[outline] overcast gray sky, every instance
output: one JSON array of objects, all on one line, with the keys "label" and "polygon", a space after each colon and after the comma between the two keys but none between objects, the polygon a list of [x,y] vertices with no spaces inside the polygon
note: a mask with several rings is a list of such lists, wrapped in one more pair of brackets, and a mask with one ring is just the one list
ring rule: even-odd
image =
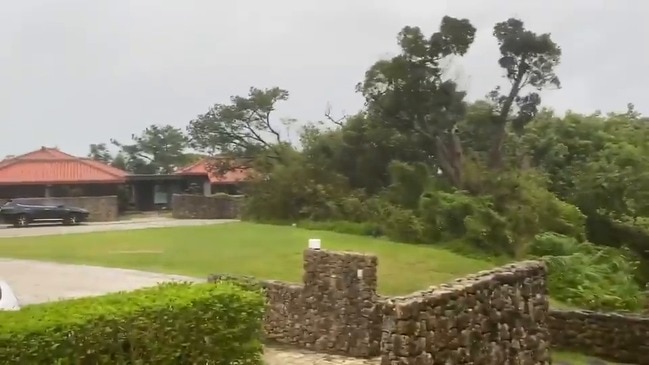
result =
[{"label": "overcast gray sky", "polygon": [[231,1],[201,0],[0,0],[0,156],[23,153],[44,146],[56,146],[71,154],[86,155],[90,143],[108,142],[110,138],[125,140],[154,122],[182,126],[216,102],[226,102],[231,94],[245,94],[250,86],[265,87],[279,86],[290,91],[292,99],[280,107],[277,117],[292,117],[304,121],[320,119],[328,101],[337,112],[355,113],[363,102],[353,89],[373,61],[396,53],[396,34],[404,25],[417,25],[432,33],[444,15],[469,18],[479,32],[469,54],[454,67],[454,75],[473,99],[481,97],[501,81],[497,46],[490,32],[494,24],[509,17],[519,17],[535,32],[550,32],[563,49],[563,60],[559,73],[564,88],[543,94],[544,104],[561,111],[570,109],[581,112],[625,110],[626,102],[634,102],[638,110],[649,114],[649,98],[644,90],[649,84],[649,50],[645,44],[649,33],[649,3],[637,0],[556,0],[534,1],[508,0],[327,0],[243,0]]}]

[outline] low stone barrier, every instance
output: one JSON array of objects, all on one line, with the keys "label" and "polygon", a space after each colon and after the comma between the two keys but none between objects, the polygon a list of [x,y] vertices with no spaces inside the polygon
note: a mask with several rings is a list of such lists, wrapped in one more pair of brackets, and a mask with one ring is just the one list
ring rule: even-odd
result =
[{"label": "low stone barrier", "polygon": [[628,314],[600,313],[588,311],[565,311],[553,310],[549,312],[548,322],[551,334],[553,348],[572,351],[578,351],[612,361],[634,364],[649,364],[649,317],[645,317]]},{"label": "low stone barrier", "polygon": [[[41,204],[45,205],[56,204],[61,204],[85,209],[89,211],[89,221],[97,222],[114,221],[118,220],[118,201],[117,196],[84,196],[80,197],[71,197],[31,198],[23,198],[15,199],[28,204]],[[1,205],[7,200],[0,202]]]},{"label": "low stone barrier", "polygon": [[546,272],[544,264],[536,261],[527,261],[484,272],[407,296],[388,299],[383,312],[382,364],[550,364],[550,337],[546,322],[548,309],[546,282]]},{"label": "low stone barrier", "polygon": [[211,275],[207,280],[214,282],[225,280],[235,281],[247,287],[263,289],[267,300],[264,327],[266,339],[317,351],[333,353],[356,357],[381,357],[381,364],[509,364],[550,364],[550,337],[546,323],[548,308],[545,265],[536,261],[523,262],[484,272],[451,283],[401,297],[388,298],[377,295],[377,260],[375,256],[356,253],[308,249],[303,256],[304,267],[303,284],[298,284],[275,281],[262,281],[249,277],[233,277],[229,275]]},{"label": "low stone barrier", "polygon": [[242,196],[232,196],[225,194],[218,194],[210,196],[183,194],[174,194],[172,197],[172,217],[178,219],[237,219],[240,213],[240,209],[243,198]]}]

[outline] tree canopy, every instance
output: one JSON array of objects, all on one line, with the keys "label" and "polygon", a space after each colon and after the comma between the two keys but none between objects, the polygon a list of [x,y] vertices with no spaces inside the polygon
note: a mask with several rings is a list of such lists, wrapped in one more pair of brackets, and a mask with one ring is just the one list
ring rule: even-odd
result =
[{"label": "tree canopy", "polygon": [[180,128],[177,128],[170,125],[163,125],[153,124],[148,127],[139,135],[132,135],[132,140],[130,144],[122,143],[114,139],[110,141],[119,148],[125,162],[126,169],[135,173],[171,173],[180,167],[187,165],[190,160],[187,155],[188,139]]}]

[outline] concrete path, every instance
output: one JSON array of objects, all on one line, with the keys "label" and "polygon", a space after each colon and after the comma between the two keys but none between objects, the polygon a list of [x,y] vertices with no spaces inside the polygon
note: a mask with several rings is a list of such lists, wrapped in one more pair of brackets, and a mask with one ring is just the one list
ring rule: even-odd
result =
[{"label": "concrete path", "polygon": [[154,286],[159,283],[173,281],[184,281],[199,282],[204,280],[189,277],[174,275],[169,275],[132,270],[79,265],[62,264],[27,260],[7,259],[0,259],[0,277],[12,287],[21,305],[40,303],[50,301],[88,296],[94,296],[113,292],[134,290],[140,288]]},{"label": "concrete path", "polygon": [[305,350],[279,347],[268,346],[265,348],[264,359],[268,365],[350,365],[380,365],[380,359],[360,359],[334,355],[322,354]]},{"label": "concrete path", "polygon": [[180,220],[162,217],[153,217],[151,218],[140,218],[128,220],[111,222],[101,222],[89,223],[76,226],[64,226],[60,224],[46,224],[34,225],[24,228],[15,228],[11,226],[0,225],[0,239],[4,237],[13,237],[36,236],[97,232],[106,231],[131,230],[166,227],[191,226],[207,225],[231,222],[236,222],[236,220],[206,220],[194,219]]}]

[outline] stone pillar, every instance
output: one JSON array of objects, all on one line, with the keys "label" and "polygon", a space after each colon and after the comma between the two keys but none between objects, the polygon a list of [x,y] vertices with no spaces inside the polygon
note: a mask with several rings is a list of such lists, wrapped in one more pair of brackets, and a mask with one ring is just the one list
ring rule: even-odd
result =
[{"label": "stone pillar", "polygon": [[359,357],[368,357],[377,355],[379,351],[381,332],[381,313],[376,295],[377,283],[377,257],[369,255],[309,249],[304,252],[304,286],[303,297],[305,301],[307,317],[305,332],[315,334],[315,351],[334,352]]}]

